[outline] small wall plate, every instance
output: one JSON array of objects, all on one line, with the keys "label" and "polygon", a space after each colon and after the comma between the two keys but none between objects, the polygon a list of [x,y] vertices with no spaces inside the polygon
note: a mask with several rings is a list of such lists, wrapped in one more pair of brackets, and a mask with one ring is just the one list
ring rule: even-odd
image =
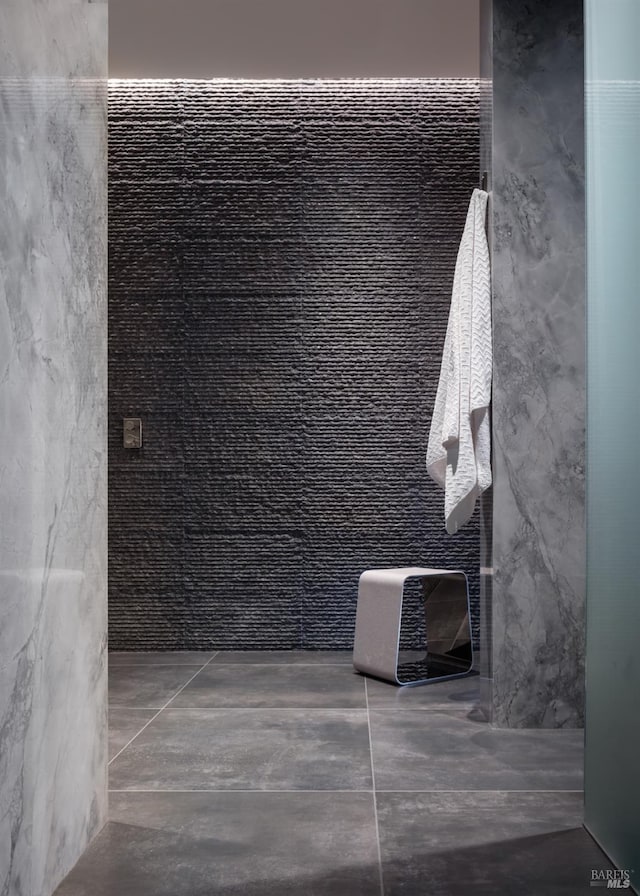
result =
[{"label": "small wall plate", "polygon": [[123,418],[123,447],[127,449],[138,449],[142,447],[142,422],[141,418]]}]

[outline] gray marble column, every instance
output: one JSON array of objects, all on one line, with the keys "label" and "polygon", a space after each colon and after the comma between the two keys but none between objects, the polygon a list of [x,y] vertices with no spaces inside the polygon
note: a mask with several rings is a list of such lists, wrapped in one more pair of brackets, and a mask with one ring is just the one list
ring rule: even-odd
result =
[{"label": "gray marble column", "polygon": [[494,0],[492,35],[492,254],[494,347],[492,552],[493,580],[485,616],[491,639],[492,678],[486,694],[493,723],[510,727],[575,727],[583,723],[585,551],[584,463],[585,394],[585,286],[583,54],[582,2]]},{"label": "gray marble column", "polygon": [[0,10],[0,893],[12,896],[49,896],[105,821],[106,811],[106,174],[106,4],[74,0],[3,0]]}]

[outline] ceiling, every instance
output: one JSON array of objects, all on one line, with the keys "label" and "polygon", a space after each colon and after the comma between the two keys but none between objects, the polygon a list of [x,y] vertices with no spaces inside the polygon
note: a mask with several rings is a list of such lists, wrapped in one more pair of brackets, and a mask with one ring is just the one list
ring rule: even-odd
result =
[{"label": "ceiling", "polygon": [[292,78],[479,77],[479,0],[109,0],[109,75],[115,78]]}]

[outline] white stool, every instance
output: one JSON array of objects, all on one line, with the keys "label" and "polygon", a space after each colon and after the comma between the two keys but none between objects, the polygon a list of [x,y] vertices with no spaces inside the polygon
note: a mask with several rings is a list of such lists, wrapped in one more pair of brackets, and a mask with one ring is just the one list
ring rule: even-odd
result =
[{"label": "white stool", "polygon": [[[359,580],[353,663],[358,671],[402,685],[424,683],[467,675],[471,672],[473,660],[467,575],[460,571],[414,567],[370,570],[362,573]],[[427,654],[418,661],[399,663],[399,644],[405,582],[410,579],[422,580],[425,603],[425,618]]]}]

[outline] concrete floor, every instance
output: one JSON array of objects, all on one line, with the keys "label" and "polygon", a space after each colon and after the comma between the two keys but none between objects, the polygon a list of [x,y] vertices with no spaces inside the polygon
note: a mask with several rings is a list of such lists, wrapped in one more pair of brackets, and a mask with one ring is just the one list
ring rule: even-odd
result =
[{"label": "concrete floor", "polygon": [[435,896],[459,894],[552,896],[590,892],[591,871],[612,867],[582,827],[582,731],[495,730],[479,719],[478,679],[474,677],[403,689],[354,674],[348,652],[293,652],[115,653],[110,654],[110,822],[57,891],[57,896]]}]

